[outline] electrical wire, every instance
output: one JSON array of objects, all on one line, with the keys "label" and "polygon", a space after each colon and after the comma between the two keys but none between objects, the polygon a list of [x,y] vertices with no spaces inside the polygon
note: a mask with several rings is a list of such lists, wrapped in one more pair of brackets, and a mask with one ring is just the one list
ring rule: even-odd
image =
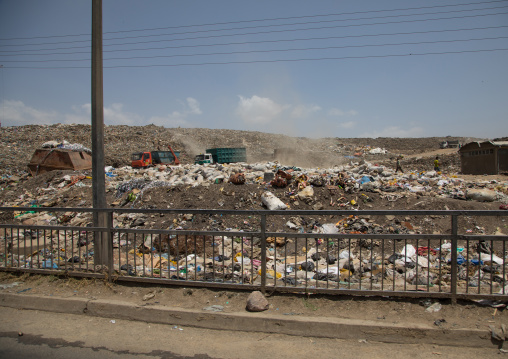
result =
[{"label": "electrical wire", "polygon": [[[221,22],[205,24],[182,25],[176,26],[154,28],[142,29],[125,30],[106,32],[103,34],[129,33],[128,32],[144,31],[165,30],[169,29],[193,27],[210,26],[224,25],[255,22],[274,21],[297,19],[321,17],[337,16],[350,15],[399,11],[418,10],[440,8],[464,6],[477,5],[482,5],[496,3],[506,3],[506,0],[494,0],[490,1],[483,1],[470,3],[427,6],[420,7],[393,9],[371,10],[345,13],[321,14],[298,16],[284,17],[261,19],[246,20],[226,22]],[[60,38],[82,36],[91,36],[90,32],[85,34],[43,36],[18,38],[0,38],[0,41],[21,40]]]},{"label": "electrical wire", "polygon": [[[465,42],[491,40],[508,39],[508,36],[501,36],[499,37],[480,38],[470,39],[440,40],[436,41],[428,41],[412,42],[398,43],[376,44],[353,45],[335,46],[300,48],[278,49],[262,50],[239,51],[208,53],[186,54],[181,54],[146,56],[120,57],[114,58],[104,58],[104,61],[121,60],[149,59],[160,58],[188,57],[203,56],[228,55],[248,54],[259,53],[287,52],[292,51],[310,51],[335,49],[358,48],[374,47],[397,46],[431,44]],[[90,61],[90,57],[86,59],[62,59],[40,60],[3,60],[2,63],[8,63],[12,62],[17,63],[33,63],[56,62],[75,62]]]},{"label": "electrical wire", "polygon": [[134,30],[127,30],[112,32],[105,32],[105,34],[122,33],[140,31],[149,31],[191,27],[224,25],[253,22],[274,21],[320,17],[337,16],[350,15],[396,11],[421,10],[425,9],[438,8],[475,5],[495,3],[506,3],[506,0],[495,0],[493,1],[485,1],[473,3],[429,6],[410,8],[396,9],[374,10],[353,12],[345,13],[323,14],[299,16],[285,17],[263,19],[247,20],[238,21],[203,24],[187,25],[166,27]]},{"label": "electrical wire", "polygon": [[[353,38],[387,36],[421,34],[425,34],[445,32],[470,31],[494,29],[506,28],[508,25],[504,25],[500,26],[494,26],[475,28],[449,29],[424,31],[389,33],[353,35],[337,36],[317,37],[307,38],[285,39],[273,40],[251,41],[225,43],[207,44],[189,45],[173,46],[149,48],[135,49],[127,49],[105,50],[103,51],[105,52],[138,51],[139,50],[157,50],[164,49],[204,47],[217,46],[239,45],[268,43],[287,42],[302,41],[319,40],[338,39]],[[91,49],[90,45],[85,46],[32,50],[8,50],[6,51],[0,50],[0,56],[35,55],[31,53],[25,55],[25,52],[44,51],[70,50],[73,49]],[[37,53],[37,55],[44,56],[52,55],[71,54],[87,53],[90,51],[81,51],[83,52],[63,53]],[[146,44],[147,42],[140,42],[135,43],[130,43],[131,45],[140,44]],[[154,42],[172,41],[170,40],[160,40]],[[104,45],[106,48],[112,45]]]},{"label": "electrical wire", "polygon": [[[303,25],[323,23],[365,20],[381,19],[414,16],[431,15],[469,11],[486,10],[484,9],[473,9],[471,10],[460,10],[444,12],[431,13],[399,15],[391,15],[380,17],[361,18],[351,19],[342,19],[326,20],[314,21],[299,23],[282,24],[264,25],[253,26],[223,29],[215,29],[181,32],[167,34],[163,34],[141,35],[129,37],[124,37],[105,39],[105,41],[129,39],[141,38],[145,38],[165,36],[185,35],[190,34],[205,33],[225,31],[253,29],[288,26]],[[475,16],[486,16],[502,14],[504,13],[495,13],[493,14],[484,14],[472,15]],[[418,21],[430,21],[436,19],[424,19],[418,20],[406,20],[407,22]],[[503,6],[487,9],[506,9],[508,5]],[[354,26],[361,26],[362,24]]]},{"label": "electrical wire", "polygon": [[201,39],[219,38],[236,36],[259,35],[267,34],[272,35],[275,33],[291,32],[300,31],[319,30],[339,28],[343,28],[364,26],[387,25],[406,23],[433,21],[446,20],[450,20],[460,18],[460,19],[496,15],[506,15],[508,12],[489,14],[478,15],[474,15],[459,17],[450,17],[434,19],[428,19],[414,20],[390,22],[359,24],[328,26],[310,28],[292,29],[268,31],[251,32],[235,34],[212,35],[208,36],[193,37],[176,39],[156,40],[147,41],[132,43],[110,44],[108,46],[119,46],[139,44],[144,44],[158,42],[162,42],[185,41]]},{"label": "electrical wire", "polygon": [[[431,15],[471,11],[476,11],[507,8],[508,5],[504,6],[476,9],[457,10],[451,11],[430,13],[414,14],[403,14],[378,17],[347,19],[324,20],[313,22],[282,24],[262,25],[247,27],[220,29],[215,29],[192,31],[163,34],[140,35],[135,36],[104,39],[104,41],[132,39],[145,38],[151,38],[165,36],[171,36],[192,34],[239,30],[287,26],[303,25],[321,23],[379,19],[397,17]],[[326,29],[341,27],[362,26],[382,25],[389,24],[426,21],[445,20],[470,17],[487,16],[491,16],[507,14],[508,12],[500,13],[482,14],[443,18],[431,19],[419,19],[369,24],[355,24],[330,26],[315,28],[276,30],[266,32],[234,34],[228,34],[218,35],[218,37],[227,36],[242,36],[254,34],[259,34],[276,32],[299,31]],[[80,40],[64,42],[38,43],[32,44],[7,44],[1,46],[5,47],[38,46],[79,43],[89,42],[89,38],[85,40]],[[188,40],[185,38],[183,39],[167,39],[161,41],[175,41]],[[109,44],[119,46],[135,44],[137,43],[121,43],[119,44]],[[190,39],[210,38],[208,37],[195,37]],[[158,42],[158,40],[148,41],[151,42]],[[142,43],[148,43],[146,41]]]},{"label": "electrical wire", "polygon": [[[191,63],[169,64],[137,65],[127,65],[105,66],[102,68],[106,69],[129,68],[144,68],[167,67],[201,66],[216,65],[247,64],[266,63],[289,62],[317,61],[332,60],[364,59],[377,58],[403,57],[414,56],[442,55],[453,54],[478,53],[485,52],[508,51],[508,48],[499,48],[495,49],[464,50],[458,51],[434,52],[420,53],[398,54],[376,55],[356,56],[334,57],[311,58],[291,59],[258,60],[250,61],[239,61],[217,62]],[[13,66],[15,67],[7,67],[10,69],[73,69],[90,69],[90,66],[46,67]]]}]

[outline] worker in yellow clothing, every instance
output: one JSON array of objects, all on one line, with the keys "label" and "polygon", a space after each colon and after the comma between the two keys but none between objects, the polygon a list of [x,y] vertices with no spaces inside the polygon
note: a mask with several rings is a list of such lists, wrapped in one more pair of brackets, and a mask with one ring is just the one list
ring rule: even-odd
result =
[{"label": "worker in yellow clothing", "polygon": [[439,159],[437,155],[434,161],[434,169],[437,173],[438,172],[440,171],[439,166]]}]

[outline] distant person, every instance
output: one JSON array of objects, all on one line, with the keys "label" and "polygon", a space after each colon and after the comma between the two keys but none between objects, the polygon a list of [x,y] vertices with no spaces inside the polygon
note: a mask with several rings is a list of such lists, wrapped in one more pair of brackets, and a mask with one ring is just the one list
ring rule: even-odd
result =
[{"label": "distant person", "polygon": [[403,156],[398,156],[396,162],[396,173],[400,170],[401,173],[403,173],[403,170],[401,166],[400,161],[402,157]]},{"label": "distant person", "polygon": [[434,169],[437,173],[438,172],[440,171],[439,166],[439,159],[437,155],[434,161]]}]

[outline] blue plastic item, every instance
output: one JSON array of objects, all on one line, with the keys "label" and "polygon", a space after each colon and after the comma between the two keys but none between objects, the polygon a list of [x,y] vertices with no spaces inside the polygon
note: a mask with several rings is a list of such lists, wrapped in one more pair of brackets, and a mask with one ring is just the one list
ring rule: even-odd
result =
[{"label": "blue plastic item", "polygon": [[360,180],[356,181],[360,184],[362,184],[366,183],[371,182],[371,178],[367,176],[363,176]]},{"label": "blue plastic item", "polygon": [[42,268],[48,268],[57,269],[59,268],[57,264],[54,261],[52,265],[51,263],[51,260],[48,260],[42,263]]},{"label": "blue plastic item", "polygon": [[[462,265],[462,264],[466,263],[466,259],[461,255],[458,255],[457,258],[457,263],[458,265]],[[447,261],[449,262],[447,263],[451,263],[451,259]]]}]

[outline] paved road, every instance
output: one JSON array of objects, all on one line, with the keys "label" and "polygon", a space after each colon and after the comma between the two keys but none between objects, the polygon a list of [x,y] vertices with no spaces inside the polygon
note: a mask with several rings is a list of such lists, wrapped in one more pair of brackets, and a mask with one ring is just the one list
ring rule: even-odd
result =
[{"label": "paved road", "polygon": [[367,342],[361,338],[351,341],[266,334],[210,330],[154,324],[114,319],[26,310],[17,310],[0,306],[0,358],[49,358],[53,359],[66,358],[145,358],[149,359],[190,358],[198,359],[219,358],[231,358],[260,359],[269,357],[275,359],[312,357],[320,359],[325,358],[388,358],[392,359],[401,358],[482,358],[498,356],[498,349],[484,349],[436,346],[428,345],[404,345]]}]

